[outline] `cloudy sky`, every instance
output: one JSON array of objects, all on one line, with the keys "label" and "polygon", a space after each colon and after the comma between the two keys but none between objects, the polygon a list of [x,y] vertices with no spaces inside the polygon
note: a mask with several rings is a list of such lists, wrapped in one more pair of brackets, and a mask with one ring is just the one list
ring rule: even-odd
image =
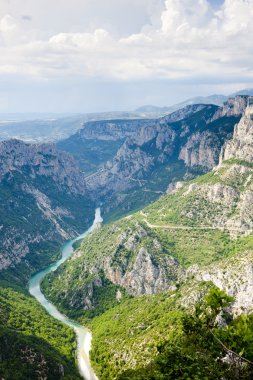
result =
[{"label": "cloudy sky", "polygon": [[220,93],[227,94],[240,89],[253,86],[253,0],[21,0],[0,0],[0,112],[85,112],[133,109],[144,104],[169,105],[193,96]]}]

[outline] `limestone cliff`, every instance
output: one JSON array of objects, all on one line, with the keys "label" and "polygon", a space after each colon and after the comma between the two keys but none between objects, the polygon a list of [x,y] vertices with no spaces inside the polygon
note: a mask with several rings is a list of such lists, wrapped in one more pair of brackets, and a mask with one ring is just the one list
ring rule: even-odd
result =
[{"label": "limestone cliff", "polygon": [[215,285],[226,292],[226,293],[234,298],[234,301],[231,306],[231,310],[236,317],[242,313],[248,314],[253,312],[253,252],[251,251],[229,258],[218,264],[214,264],[209,267],[202,269],[198,267],[188,270],[191,275],[194,273],[195,277],[198,281],[210,281]]},{"label": "limestone cliff", "polygon": [[252,163],[253,161],[253,97],[248,97],[248,104],[243,117],[235,128],[234,132],[233,139],[227,142],[225,145],[221,155],[221,161],[228,160],[232,158],[246,161]]},{"label": "limestone cliff", "polygon": [[85,229],[92,217],[93,212],[84,177],[77,164],[69,154],[57,150],[54,145],[42,144],[31,145],[17,140],[8,140],[0,143],[0,197],[1,201],[0,226],[1,231],[0,240],[1,246],[0,269],[12,268],[21,262],[30,267],[37,267],[39,262],[48,261],[50,254],[49,248],[51,247],[51,255],[60,243]]}]

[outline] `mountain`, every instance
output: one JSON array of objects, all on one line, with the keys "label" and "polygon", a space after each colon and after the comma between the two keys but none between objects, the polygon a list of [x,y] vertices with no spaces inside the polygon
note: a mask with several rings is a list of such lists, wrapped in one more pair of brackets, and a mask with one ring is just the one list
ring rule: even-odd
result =
[{"label": "mountain", "polygon": [[[142,106],[136,109],[136,112],[140,112],[157,113],[166,114],[174,112],[185,107],[189,105],[200,104],[211,104],[215,105],[222,106],[224,102],[228,99],[228,97],[223,95],[209,95],[211,96],[201,97],[201,96],[188,99],[184,101],[171,106],[163,107],[148,105]],[[237,95],[239,95],[242,93],[239,93],[235,95],[230,96],[233,97]],[[241,94],[244,95],[244,93]]]},{"label": "mountain", "polygon": [[62,150],[71,153],[79,163],[85,174],[89,174],[97,170],[107,161],[113,158],[117,151],[126,139],[142,127],[153,123],[153,120],[133,119],[127,120],[121,119],[123,120],[106,120],[90,122],[85,123],[79,131],[67,139],[62,140],[57,143],[57,147]]},{"label": "mountain", "polygon": [[[10,278],[11,274],[17,279],[26,278],[33,271],[52,260],[60,245],[65,240],[76,235],[87,228],[92,219],[94,207],[87,190],[84,178],[77,164],[69,154],[57,150],[54,145],[44,144],[29,144],[16,140],[0,142],[0,227],[1,231],[0,240],[1,247],[0,266],[0,278]],[[18,269],[20,264],[24,269]]]},{"label": "mountain", "polygon": [[[192,180],[178,183],[158,200],[137,213],[105,226],[94,232],[85,239],[72,258],[45,279],[42,286],[47,296],[63,311],[72,317],[89,324],[93,332],[92,361],[100,379],[153,379],[184,378],[229,379],[252,379],[253,314],[252,281],[253,252],[252,247],[253,217],[252,203],[253,195],[253,110],[251,98],[241,97],[235,102],[229,102],[224,109],[209,110],[212,119],[219,120],[222,115],[234,114],[235,110],[244,107],[243,115],[234,129],[232,138],[225,142],[217,165],[211,172]],[[195,112],[206,111],[206,107]]]},{"label": "mountain", "polygon": [[184,101],[171,106],[165,106],[163,107],[151,105],[145,105],[140,107],[136,109],[136,112],[144,112],[155,115],[156,114],[166,114],[174,112],[187,106],[187,105],[202,104],[211,104],[221,106],[229,99],[240,95],[247,96],[253,96],[253,89],[243,89],[233,93],[227,96],[221,95],[216,94],[207,96],[200,96],[191,98]]},{"label": "mountain", "polygon": [[250,89],[243,89],[234,93],[231,94],[230,97],[234,97],[239,95],[252,96],[253,96],[253,90],[252,88]]},{"label": "mountain", "polygon": [[225,141],[231,137],[234,126],[239,120],[246,105],[247,97],[237,97],[229,100],[221,107],[210,105],[195,105],[186,107],[169,115],[155,121],[139,129],[127,139],[119,149],[113,159],[108,162],[97,172],[87,178],[87,184],[92,193],[100,194],[100,201],[104,204],[103,208],[105,213],[110,213],[115,217],[127,212],[144,206],[165,192],[171,183],[184,178],[191,178],[212,169],[218,162],[221,148]]}]

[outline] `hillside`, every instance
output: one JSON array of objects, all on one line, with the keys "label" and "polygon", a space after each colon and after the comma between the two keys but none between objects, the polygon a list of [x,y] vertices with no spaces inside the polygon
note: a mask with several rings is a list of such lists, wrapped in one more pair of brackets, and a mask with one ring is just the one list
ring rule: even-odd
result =
[{"label": "hillside", "polygon": [[38,378],[57,379],[70,379],[74,380],[81,379],[75,366],[75,335],[73,331],[51,317],[46,313],[42,306],[38,305],[35,300],[12,289],[4,289],[0,288],[0,350],[1,354],[0,367],[0,376],[7,380],[40,379]]},{"label": "hillside", "polygon": [[[232,296],[225,311],[231,314],[227,321],[228,327],[215,332],[227,347],[233,348],[239,354],[251,360],[253,299],[252,294],[252,265],[253,261],[252,238],[253,225],[252,216],[252,165],[253,159],[251,98],[243,116],[234,131],[233,138],[226,143],[220,157],[220,161],[213,171],[194,180],[179,183],[167,194],[140,212],[103,227],[86,238],[73,257],[54,273],[44,279],[43,288],[49,298],[64,312],[90,325],[93,331],[94,341],[92,351],[93,364],[101,379],[134,379],[173,378],[184,379],[183,374],[176,372],[177,365],[184,368],[189,378],[204,379],[220,379],[251,378],[253,372],[246,365],[247,371],[240,377],[231,364],[230,371],[216,360],[217,355],[227,355],[213,337],[197,309],[191,320],[188,314],[193,312],[196,302],[206,303],[210,289],[215,295],[214,285]],[[206,344],[200,338],[207,327]],[[194,325],[186,325],[186,320]]]},{"label": "hillside", "polygon": [[[25,282],[31,272],[36,270],[52,260],[60,245],[65,240],[83,231],[89,224],[92,219],[94,210],[83,176],[77,164],[69,154],[55,150],[55,146],[46,144],[30,145],[17,140],[10,140],[0,143],[0,226],[1,230],[0,241],[1,246],[0,267],[0,278],[11,280],[11,276]],[[22,265],[22,270],[18,269],[17,265]]]}]

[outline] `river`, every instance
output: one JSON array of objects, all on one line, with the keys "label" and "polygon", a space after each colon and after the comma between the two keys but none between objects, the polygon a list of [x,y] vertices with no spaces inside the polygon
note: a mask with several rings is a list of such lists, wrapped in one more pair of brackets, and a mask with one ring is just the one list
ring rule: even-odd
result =
[{"label": "river", "polygon": [[91,346],[91,334],[88,329],[67,318],[66,316],[60,313],[54,305],[47,300],[41,291],[40,286],[42,280],[47,274],[55,270],[73,254],[73,244],[77,241],[85,237],[89,233],[95,229],[99,223],[103,220],[101,216],[100,209],[98,208],[95,213],[95,218],[92,226],[85,232],[74,239],[65,243],[62,248],[62,256],[58,261],[32,276],[29,282],[29,293],[37,299],[37,300],[48,312],[52,316],[75,330],[77,338],[77,357],[80,374],[84,377],[85,380],[98,380],[90,364],[89,353]]}]

